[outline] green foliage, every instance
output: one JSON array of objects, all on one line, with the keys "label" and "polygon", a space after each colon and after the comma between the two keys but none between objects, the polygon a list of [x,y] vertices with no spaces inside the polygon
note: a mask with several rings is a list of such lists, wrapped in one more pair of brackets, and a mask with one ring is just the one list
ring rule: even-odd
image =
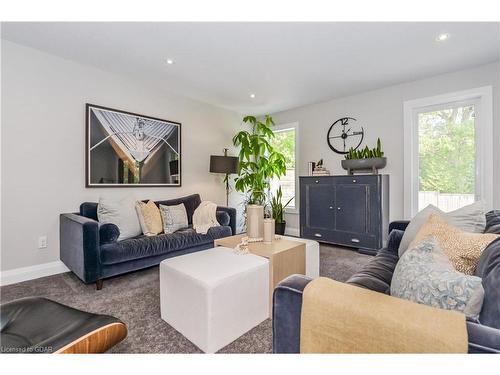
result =
[{"label": "green foliage", "polygon": [[293,197],[285,204],[283,206],[282,201],[282,190],[280,185],[275,195],[272,198],[270,204],[271,204],[272,216],[275,220],[276,223],[283,223],[284,221],[283,217],[284,215],[284,209],[290,204],[293,199]]},{"label": "green foliage", "polygon": [[419,129],[419,163],[420,191],[434,191],[444,193],[470,194],[474,193],[475,158],[474,125],[474,106],[468,106],[447,110],[443,110],[420,114],[418,119]]},{"label": "green foliage", "polygon": [[377,141],[377,145],[374,149],[369,149],[367,145],[364,149],[358,150],[356,150],[351,147],[349,150],[349,152],[345,155],[345,159],[349,160],[354,159],[377,158],[383,157],[384,156],[384,152],[382,151],[380,138],[378,138]]},{"label": "green foliage", "polygon": [[248,194],[248,204],[264,204],[266,199],[266,193],[269,189],[269,180],[274,177],[278,177],[283,176],[286,172],[286,161],[284,155],[275,151],[270,142],[275,136],[271,128],[274,124],[272,117],[265,115],[264,123],[253,116],[247,116],[243,118],[243,122],[251,126],[251,132],[244,130],[237,133],[233,138],[233,145],[240,146],[239,159],[239,173],[235,180],[235,190]]}]

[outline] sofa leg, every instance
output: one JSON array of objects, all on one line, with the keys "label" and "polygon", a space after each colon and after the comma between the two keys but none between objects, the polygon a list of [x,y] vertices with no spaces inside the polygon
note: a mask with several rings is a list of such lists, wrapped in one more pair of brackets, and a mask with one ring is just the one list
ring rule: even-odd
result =
[{"label": "sofa leg", "polygon": [[96,281],[96,290],[101,290],[103,285],[103,281],[104,280],[100,279]]}]

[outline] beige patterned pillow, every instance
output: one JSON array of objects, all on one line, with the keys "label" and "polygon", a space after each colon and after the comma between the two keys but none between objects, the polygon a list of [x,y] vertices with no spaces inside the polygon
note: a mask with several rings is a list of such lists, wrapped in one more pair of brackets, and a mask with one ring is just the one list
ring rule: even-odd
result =
[{"label": "beige patterned pillow", "polygon": [[143,234],[147,236],[151,236],[156,235],[162,232],[163,230],[162,220],[161,216],[160,211],[156,205],[153,201],[150,200],[146,203],[139,201],[136,202],[136,210],[142,230]]},{"label": "beige patterned pillow", "polygon": [[485,234],[465,232],[450,224],[444,218],[437,214],[431,214],[410,245],[409,248],[415,247],[426,238],[430,236],[434,236],[442,250],[449,258],[455,269],[465,274],[473,275],[483,250],[494,240],[500,236],[493,234]]}]

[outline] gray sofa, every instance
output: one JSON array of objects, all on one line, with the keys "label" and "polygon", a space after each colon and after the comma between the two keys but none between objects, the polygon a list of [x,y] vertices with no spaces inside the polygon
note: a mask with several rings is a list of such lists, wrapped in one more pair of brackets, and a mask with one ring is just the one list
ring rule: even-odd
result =
[{"label": "gray sofa", "polygon": [[[485,296],[478,322],[467,321],[468,343],[468,349],[470,353],[500,353],[500,238],[491,243],[484,251],[474,274],[482,278]],[[292,275],[281,282],[275,289],[273,297],[273,353],[300,353],[300,325],[303,290],[312,279],[302,275]],[[350,278],[347,283],[378,292],[389,294],[392,276],[398,260],[398,248],[408,221],[397,221],[391,223],[389,227],[390,234],[387,247],[379,251],[377,255],[357,273]],[[485,232],[500,234],[500,211],[490,211],[486,216],[487,224]]]},{"label": "gray sofa", "polygon": [[79,213],[66,213],[60,215],[60,260],[85,283],[91,283],[96,282],[97,289],[102,288],[102,279],[149,267],[159,264],[164,259],[207,249],[213,247],[214,239],[230,236],[236,233],[236,209],[227,207],[218,207],[216,214],[220,226],[211,228],[206,234],[198,234],[192,228],[192,215],[201,202],[201,197],[197,194],[176,199],[154,202],[158,205],[176,205],[181,203],[185,205],[190,226],[171,234],[160,234],[156,236],[139,236],[117,242],[120,233],[117,226],[113,224],[100,224],[97,220],[97,203],[89,202],[81,203]]}]

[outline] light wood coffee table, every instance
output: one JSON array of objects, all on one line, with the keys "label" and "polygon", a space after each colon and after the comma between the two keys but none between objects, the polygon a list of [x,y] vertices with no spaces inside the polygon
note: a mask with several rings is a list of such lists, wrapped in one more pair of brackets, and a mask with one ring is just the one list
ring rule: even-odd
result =
[{"label": "light wood coffee table", "polygon": [[[253,254],[267,258],[269,261],[269,306],[270,316],[272,316],[272,298],[274,289],[278,283],[287,277],[293,274],[305,274],[305,244],[300,242],[283,239],[278,239],[269,244],[262,242],[249,243],[249,252]],[[214,240],[214,246],[221,246],[233,248],[242,241],[240,240],[247,235],[245,233],[237,235]]]}]

